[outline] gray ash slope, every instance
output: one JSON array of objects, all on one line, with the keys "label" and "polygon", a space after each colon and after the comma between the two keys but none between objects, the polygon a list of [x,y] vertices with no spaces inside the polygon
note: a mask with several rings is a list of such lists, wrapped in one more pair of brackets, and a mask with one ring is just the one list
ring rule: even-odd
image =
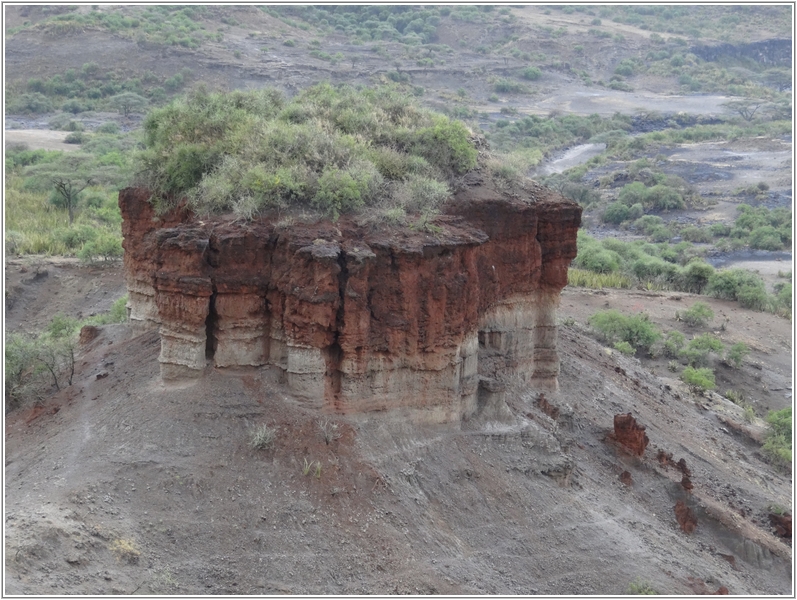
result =
[{"label": "gray ash slope", "polygon": [[[41,407],[8,415],[6,450],[6,594],[270,594],[434,593],[453,594],[620,594],[634,581],[644,581],[663,594],[690,594],[727,587],[731,594],[789,594],[791,589],[790,547],[770,533],[766,507],[790,504],[791,482],[761,461],[755,443],[717,418],[729,409],[716,399],[696,398],[673,382],[656,378],[633,360],[611,353],[573,327],[560,328],[561,390],[546,397],[560,413],[555,421],[540,408],[537,395],[516,384],[508,395],[511,415],[440,426],[413,426],[397,414],[382,413],[354,416],[321,415],[304,407],[260,370],[210,371],[196,385],[164,387],[158,378],[158,338],[154,331],[132,339],[125,325],[108,327],[83,350],[75,383]],[[651,444],[639,459],[610,441],[613,415],[630,412],[646,427]],[[256,451],[248,446],[249,432],[261,422],[277,428],[272,450]],[[694,488],[688,494],[680,484],[681,472],[656,460],[658,449],[687,460]],[[699,519],[693,534],[683,533],[675,519],[674,505],[682,499]],[[318,425],[328,419],[338,427],[327,444]],[[624,470],[632,476],[630,486],[619,481]]]}]

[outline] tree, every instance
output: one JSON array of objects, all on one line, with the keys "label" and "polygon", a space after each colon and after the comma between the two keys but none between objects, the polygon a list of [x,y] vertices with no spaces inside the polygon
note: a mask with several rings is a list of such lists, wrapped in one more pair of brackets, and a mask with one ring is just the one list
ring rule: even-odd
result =
[{"label": "tree", "polygon": [[746,99],[744,100],[739,100],[723,103],[722,106],[731,111],[739,114],[745,121],[752,121],[756,113],[759,109],[767,104],[767,101],[763,99]]},{"label": "tree", "polygon": [[27,180],[31,180],[41,191],[51,190],[50,201],[53,205],[68,211],[70,225],[74,222],[75,212],[80,200],[80,193],[89,186],[97,184],[114,185],[121,183],[121,169],[115,165],[97,165],[94,156],[81,152],[65,152],[58,160],[29,166],[22,172]]},{"label": "tree", "polygon": [[56,192],[58,200],[55,204],[60,204],[68,210],[69,224],[72,225],[74,220],[74,211],[78,202],[80,193],[87,187],[93,183],[91,177],[79,181],[68,179],[67,176],[53,175],[51,180]]},{"label": "tree", "polygon": [[792,86],[792,79],[790,71],[788,69],[780,68],[772,68],[765,71],[763,75],[763,79],[764,83],[780,92],[791,90]]},{"label": "tree", "polygon": [[132,92],[124,92],[111,97],[108,100],[108,104],[112,107],[117,108],[126,118],[132,112],[137,111],[141,111],[148,105],[148,99]]}]

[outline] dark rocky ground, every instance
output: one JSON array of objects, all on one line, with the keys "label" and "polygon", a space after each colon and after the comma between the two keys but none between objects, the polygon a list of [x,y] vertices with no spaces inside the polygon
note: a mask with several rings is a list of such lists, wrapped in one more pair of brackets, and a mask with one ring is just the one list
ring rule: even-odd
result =
[{"label": "dark rocky ground", "polygon": [[[513,417],[505,422],[480,421],[442,426],[414,426],[397,415],[322,415],[305,409],[263,370],[211,370],[194,386],[163,386],[158,375],[158,337],[153,331],[134,338],[126,325],[105,326],[100,336],[81,349],[75,383],[41,404],[6,416],[6,594],[147,594],[372,593],[619,594],[639,579],[665,594],[690,594],[726,586],[732,594],[789,594],[791,545],[773,534],[768,515],[773,505],[791,508],[791,481],[762,461],[759,443],[763,423],[744,421],[741,409],[718,396],[695,397],[663,368],[609,352],[582,331],[587,314],[606,306],[628,310],[643,302],[656,322],[675,325],[672,313],[693,297],[623,291],[595,292],[565,289],[560,316],[575,322],[560,329],[561,390],[546,399],[560,413],[554,421],[538,403],[538,395],[517,383],[508,395]],[[758,410],[790,403],[789,338],[782,319],[713,301],[714,311],[732,316],[724,337],[754,342],[753,353],[733,383],[759,399]],[[41,297],[58,296],[86,313],[95,303],[79,291],[98,276],[87,269],[61,267],[61,289],[38,287]],[[640,458],[610,440],[614,415],[629,412],[646,428],[651,443]],[[251,429],[262,423],[278,429],[273,450],[256,451],[247,446]],[[659,449],[686,460],[694,487],[688,494],[681,485],[681,471],[656,460]],[[18,323],[47,318],[46,304],[21,303],[8,312]],[[673,511],[681,499],[697,517],[697,530],[684,534]],[[340,437],[325,443],[319,424],[328,419],[337,424]],[[103,271],[109,290],[119,285],[121,267]],[[305,461],[321,463],[321,473],[303,475]],[[619,480],[627,470],[631,483]]]}]

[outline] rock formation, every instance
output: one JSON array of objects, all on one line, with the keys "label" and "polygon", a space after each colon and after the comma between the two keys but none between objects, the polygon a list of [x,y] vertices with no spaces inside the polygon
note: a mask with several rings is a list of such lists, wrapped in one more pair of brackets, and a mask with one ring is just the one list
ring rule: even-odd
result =
[{"label": "rock formation", "polygon": [[203,219],[180,207],[157,217],[144,189],[130,188],[120,191],[130,320],[144,327],[160,326],[162,378],[200,377],[209,363],[218,368],[240,366],[271,367],[306,404],[328,411],[355,412],[404,409],[435,422],[470,417],[504,388],[498,383],[515,373],[539,389],[556,389],[558,370],[555,312],[571,259],[575,256],[581,207],[549,190],[530,184],[526,199],[511,198],[478,181],[459,192],[427,231],[362,224],[352,218],[289,226],[266,219],[235,223],[229,215]]},{"label": "rock formation", "polygon": [[696,529],[698,523],[696,517],[693,512],[682,500],[678,500],[674,508],[676,519],[680,526],[683,532],[690,534]]},{"label": "rock formation", "polygon": [[614,430],[612,436],[615,441],[631,452],[639,456],[643,455],[645,449],[649,443],[649,439],[645,432],[647,428],[637,423],[631,413],[614,415]]}]

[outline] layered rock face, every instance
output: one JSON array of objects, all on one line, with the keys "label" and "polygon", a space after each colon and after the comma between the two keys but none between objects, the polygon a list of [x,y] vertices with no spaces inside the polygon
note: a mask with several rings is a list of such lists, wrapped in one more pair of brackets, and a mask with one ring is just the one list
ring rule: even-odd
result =
[{"label": "layered rock face", "polygon": [[264,220],[242,223],[219,217],[202,221],[181,207],[158,218],[147,201],[148,191],[132,188],[120,192],[130,319],[142,327],[160,326],[162,378],[200,377],[209,363],[215,367],[251,366],[275,369],[296,395],[318,409],[344,413],[401,409],[424,420],[438,422],[470,417],[497,400],[508,378],[518,377],[541,389],[556,389],[559,363],[556,351],[556,305],[574,254],[581,207],[544,188],[534,186],[525,200],[507,198],[488,186],[474,184],[458,194],[436,220],[431,232],[359,225],[352,219],[286,227]]}]

